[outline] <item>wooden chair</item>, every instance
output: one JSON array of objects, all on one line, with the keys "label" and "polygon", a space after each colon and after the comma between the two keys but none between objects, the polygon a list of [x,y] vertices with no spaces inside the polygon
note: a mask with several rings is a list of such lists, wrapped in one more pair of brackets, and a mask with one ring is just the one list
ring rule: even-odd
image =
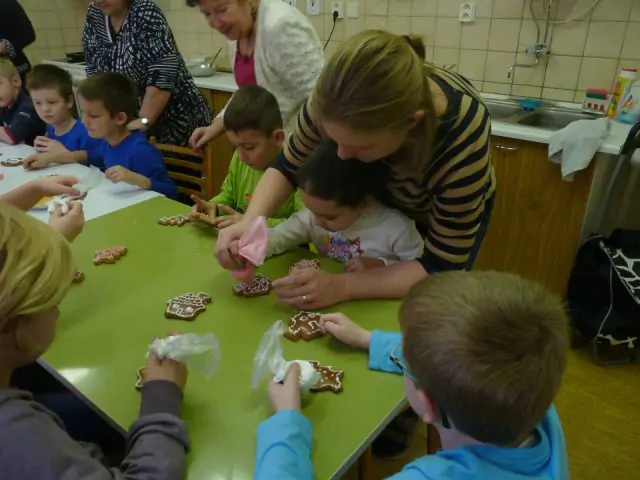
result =
[{"label": "wooden chair", "polygon": [[176,181],[178,191],[181,196],[189,197],[194,194],[204,199],[208,200],[216,194],[216,186],[214,182],[214,166],[213,151],[210,144],[201,152],[188,148],[165,144],[158,143],[155,138],[151,139],[152,144],[161,151],[165,163],[170,177]]}]

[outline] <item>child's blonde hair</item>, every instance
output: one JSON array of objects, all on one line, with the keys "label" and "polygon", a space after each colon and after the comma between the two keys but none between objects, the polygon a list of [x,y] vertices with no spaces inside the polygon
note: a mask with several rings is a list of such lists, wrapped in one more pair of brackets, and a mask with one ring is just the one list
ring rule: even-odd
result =
[{"label": "child's blonde hair", "polygon": [[437,273],[414,286],[405,297],[400,312],[400,321],[403,333],[403,350],[409,369],[416,378],[422,391],[441,408],[459,431],[481,442],[499,445],[511,445],[523,435],[533,430],[551,406],[560,385],[566,362],[569,339],[568,317],[561,299],[539,284],[508,273],[474,271]]},{"label": "child's blonde hair", "polygon": [[8,322],[20,317],[32,315],[48,311],[57,306],[65,296],[72,282],[75,271],[70,245],[63,237],[48,226],[10,205],[0,202],[0,329],[5,327]]},{"label": "child's blonde hair", "polygon": [[15,76],[20,76],[14,64],[10,60],[4,59],[0,59],[0,77],[8,79],[12,79]]}]

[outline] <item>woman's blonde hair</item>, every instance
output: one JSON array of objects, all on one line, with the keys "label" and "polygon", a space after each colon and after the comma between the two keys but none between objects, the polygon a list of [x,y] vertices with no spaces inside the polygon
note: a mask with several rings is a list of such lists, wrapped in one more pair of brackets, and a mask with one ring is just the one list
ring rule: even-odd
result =
[{"label": "woman's blonde hair", "polygon": [[403,152],[409,156],[411,169],[425,169],[431,157],[437,125],[428,79],[431,73],[431,67],[425,63],[425,48],[420,36],[401,36],[380,30],[366,30],[349,38],[341,44],[326,64],[317,82],[313,95],[313,108],[320,119],[342,123],[357,131],[401,130],[410,127],[415,121],[414,115],[418,111],[423,111],[424,115],[410,131]]},{"label": "woman's blonde hair", "polygon": [[70,287],[75,271],[70,245],[63,237],[48,226],[7,204],[0,202],[0,329],[10,321],[18,317],[32,315],[48,311],[58,305],[64,297]]}]

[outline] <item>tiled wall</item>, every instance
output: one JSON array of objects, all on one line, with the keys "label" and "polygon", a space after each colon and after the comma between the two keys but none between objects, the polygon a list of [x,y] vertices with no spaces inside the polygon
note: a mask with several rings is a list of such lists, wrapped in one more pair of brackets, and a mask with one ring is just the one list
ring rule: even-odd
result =
[{"label": "tiled wall", "polygon": [[[413,32],[423,35],[428,48],[428,60],[440,65],[455,64],[455,69],[474,81],[482,91],[567,101],[581,101],[586,87],[610,88],[620,67],[640,67],[640,0],[601,0],[591,17],[579,22],[552,24],[550,34],[552,54],[534,68],[516,68],[512,79],[507,78],[508,67],[514,63],[529,63],[533,60],[522,52],[536,40],[536,28],[529,9],[529,1],[533,2],[535,12],[544,34],[544,16],[542,7],[549,0],[476,0],[476,21],[462,24],[457,20],[460,0],[342,0],[346,3],[356,1],[359,5],[359,18],[347,18],[338,21],[326,51],[329,56],[342,39],[366,28],[383,28],[401,34]],[[29,52],[33,60],[60,57],[66,51],[79,50],[81,31],[87,4],[86,0],[22,0],[36,28],[39,39]],[[210,29],[196,8],[187,8],[184,0],[155,0],[165,12],[184,57],[200,57],[214,54],[221,46],[226,56],[226,42],[220,35]],[[594,0],[555,0],[552,15],[555,22],[561,22],[585,10]],[[322,15],[308,17],[322,40],[326,41],[332,26],[329,0],[320,0]],[[306,0],[296,0],[301,12],[306,8]]]}]

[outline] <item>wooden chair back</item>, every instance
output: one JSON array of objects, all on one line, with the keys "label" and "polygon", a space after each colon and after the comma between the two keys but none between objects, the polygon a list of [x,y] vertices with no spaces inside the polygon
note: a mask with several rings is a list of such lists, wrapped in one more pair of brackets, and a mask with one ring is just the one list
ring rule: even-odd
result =
[{"label": "wooden chair back", "polygon": [[185,147],[178,147],[173,145],[158,143],[154,137],[151,141],[161,152],[170,177],[176,182],[179,194],[189,197],[194,194],[206,200],[212,198],[215,194],[213,167],[213,158],[212,149],[209,144],[202,152],[193,150]]}]

